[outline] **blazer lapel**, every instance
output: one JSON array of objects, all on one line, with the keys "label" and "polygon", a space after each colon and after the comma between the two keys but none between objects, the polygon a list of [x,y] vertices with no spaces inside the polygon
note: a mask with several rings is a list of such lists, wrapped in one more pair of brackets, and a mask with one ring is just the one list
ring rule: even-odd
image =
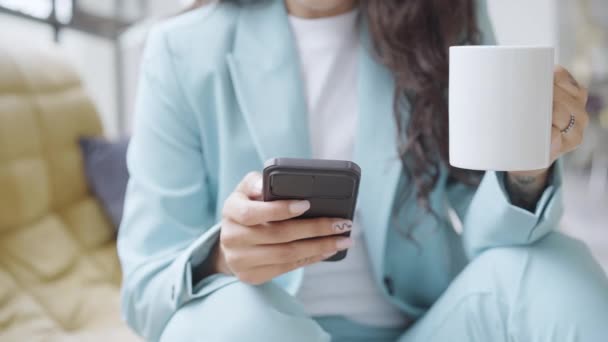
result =
[{"label": "blazer lapel", "polygon": [[256,148],[262,162],[272,157],[288,157],[311,158],[307,113],[307,105],[305,100],[298,55],[296,50],[283,1],[275,0],[257,5],[248,6],[247,10],[242,10],[237,23],[233,52],[227,56],[228,66],[238,102],[252,136]]},{"label": "blazer lapel", "polygon": [[398,137],[393,111],[394,89],[395,85],[392,73],[374,59],[373,49],[365,22],[364,21],[361,33],[362,48],[360,53],[359,96],[359,124],[355,149],[355,161],[361,166],[362,174],[358,205],[361,209],[358,213],[357,219],[361,222],[365,230],[366,240],[372,263],[377,279],[382,279],[384,254],[387,230],[389,226],[393,207],[393,203],[402,169],[397,147]]}]

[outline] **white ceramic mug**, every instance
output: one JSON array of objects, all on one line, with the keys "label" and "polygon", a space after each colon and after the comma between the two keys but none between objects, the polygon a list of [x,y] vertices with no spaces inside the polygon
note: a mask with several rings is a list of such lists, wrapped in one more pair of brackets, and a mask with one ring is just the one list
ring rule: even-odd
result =
[{"label": "white ceramic mug", "polygon": [[450,165],[466,169],[507,171],[540,169],[550,166],[550,154],[553,90],[554,49],[550,47],[522,46],[456,46],[450,48],[449,113],[449,145]]}]

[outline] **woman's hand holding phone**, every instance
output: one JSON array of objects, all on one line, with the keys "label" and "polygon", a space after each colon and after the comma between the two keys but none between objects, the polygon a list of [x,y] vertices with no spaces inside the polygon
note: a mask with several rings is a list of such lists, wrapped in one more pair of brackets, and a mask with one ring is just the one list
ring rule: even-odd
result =
[{"label": "woman's hand holding phone", "polygon": [[222,273],[234,275],[244,282],[251,284],[262,284],[278,276],[303,266],[315,263],[328,258],[340,251],[349,248],[352,244],[352,238],[336,235],[352,230],[352,221],[332,218],[318,218],[296,219],[310,208],[309,201],[289,200],[281,200],[269,202],[261,202],[262,190],[262,174],[253,171],[245,177],[224,203],[222,225],[219,243],[211,260],[214,273]]}]

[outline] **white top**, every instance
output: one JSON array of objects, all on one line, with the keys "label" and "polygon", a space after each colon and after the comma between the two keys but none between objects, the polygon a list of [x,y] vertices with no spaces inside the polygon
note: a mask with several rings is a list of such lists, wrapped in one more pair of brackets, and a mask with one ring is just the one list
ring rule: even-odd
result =
[{"label": "white top", "polygon": [[[358,65],[359,43],[357,10],[337,16],[318,19],[306,19],[290,16],[289,18],[299,54],[309,116],[310,139],[314,158],[352,160],[358,113]],[[305,267],[303,283],[296,296],[303,304],[308,314],[316,316],[340,315],[363,324],[386,327],[403,326],[406,321],[405,316],[396,309],[380,292],[374,281],[362,230],[357,226],[356,219],[353,231],[354,246],[350,248],[345,259],[338,262],[323,262]]]}]

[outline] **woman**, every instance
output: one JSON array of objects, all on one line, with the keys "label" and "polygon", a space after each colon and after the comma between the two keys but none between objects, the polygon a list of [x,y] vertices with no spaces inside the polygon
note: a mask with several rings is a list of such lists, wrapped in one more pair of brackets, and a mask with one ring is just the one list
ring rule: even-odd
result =
[{"label": "woman", "polygon": [[[124,271],[123,314],[133,329],[150,340],[175,341],[360,341],[599,341],[608,334],[608,286],[604,275],[583,245],[554,232],[562,211],[559,163],[548,169],[506,173],[490,172],[481,175],[449,167],[447,160],[447,49],[449,45],[493,42],[484,0],[433,1],[271,0],[267,1],[223,1],[191,11],[160,26],[150,36],[144,63],[135,130],[128,157],[131,178],[118,247]],[[307,201],[261,202],[260,173],[265,160],[274,157],[352,159],[362,167],[363,177],[352,239],[333,236],[344,220],[333,218],[297,220],[310,207]],[[587,123],[586,93],[563,68],[556,69],[552,153],[554,160],[578,146]],[[318,262],[347,247],[349,257],[336,263]],[[462,219],[463,235],[454,231],[449,208]],[[575,115],[575,126],[569,127],[570,114]]]}]

